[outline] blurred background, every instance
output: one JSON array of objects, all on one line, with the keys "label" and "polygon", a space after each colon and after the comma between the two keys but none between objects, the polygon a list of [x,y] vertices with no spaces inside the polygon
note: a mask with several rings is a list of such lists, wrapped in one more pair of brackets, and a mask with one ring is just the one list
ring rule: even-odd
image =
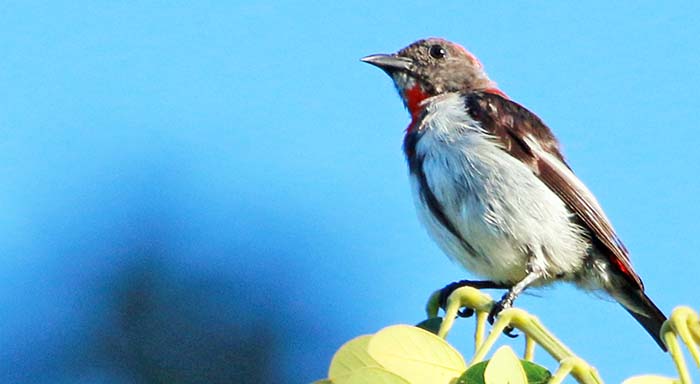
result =
[{"label": "blurred background", "polygon": [[[698,308],[700,185],[697,123],[700,83],[699,2],[675,2],[503,3],[489,2],[293,2],[155,1],[151,2],[5,1],[0,12],[0,383],[304,383],[325,377],[333,352],[345,341],[395,323],[418,323],[430,292],[454,280],[472,276],[450,262],[430,240],[415,218],[401,149],[402,133],[409,120],[387,76],[358,59],[368,54],[394,51],[419,38],[438,35],[458,42],[474,52],[506,93],[540,115],[561,139],[570,164],[596,194],[627,245],[649,294],[665,312],[682,303]],[[536,314],[578,354],[596,366],[609,383],[643,372],[674,375],[673,365],[629,315],[616,304],[564,285],[521,298],[518,305]],[[469,357],[472,321],[460,321],[450,339]]]}]

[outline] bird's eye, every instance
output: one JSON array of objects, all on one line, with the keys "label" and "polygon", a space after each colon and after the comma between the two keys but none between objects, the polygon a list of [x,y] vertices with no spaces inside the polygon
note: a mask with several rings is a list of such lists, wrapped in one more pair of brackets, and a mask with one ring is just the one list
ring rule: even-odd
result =
[{"label": "bird's eye", "polygon": [[445,49],[440,45],[436,45],[429,46],[429,52],[430,56],[436,59],[441,59],[446,57],[447,53]]}]

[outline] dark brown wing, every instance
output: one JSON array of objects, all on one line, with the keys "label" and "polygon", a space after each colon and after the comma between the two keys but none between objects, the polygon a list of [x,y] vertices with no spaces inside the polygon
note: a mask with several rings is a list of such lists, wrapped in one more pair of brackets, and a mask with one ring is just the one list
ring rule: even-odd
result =
[{"label": "dark brown wing", "polygon": [[558,143],[548,127],[534,114],[520,105],[500,95],[482,92],[474,92],[466,95],[466,106],[471,116],[480,123],[483,129],[496,138],[507,152],[530,167],[535,175],[563,200],[572,212],[576,214],[593,235],[593,240],[608,257],[612,264],[633,283],[643,288],[641,280],[633,270],[627,250],[618,237],[596,199],[580,180],[574,175],[561,154]]}]

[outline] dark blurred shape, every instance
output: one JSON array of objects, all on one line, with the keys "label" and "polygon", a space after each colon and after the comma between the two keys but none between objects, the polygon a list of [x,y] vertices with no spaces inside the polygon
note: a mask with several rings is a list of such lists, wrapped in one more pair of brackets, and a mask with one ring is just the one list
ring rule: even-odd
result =
[{"label": "dark blurred shape", "polygon": [[268,382],[273,378],[275,368],[271,357],[277,338],[272,325],[261,318],[247,318],[241,315],[250,312],[248,303],[235,299],[250,296],[246,290],[253,286],[239,281],[228,281],[218,277],[168,272],[168,266],[159,256],[144,255],[118,275],[115,284],[111,287],[114,307],[110,323],[97,339],[99,350],[114,368],[139,383],[247,383]]}]

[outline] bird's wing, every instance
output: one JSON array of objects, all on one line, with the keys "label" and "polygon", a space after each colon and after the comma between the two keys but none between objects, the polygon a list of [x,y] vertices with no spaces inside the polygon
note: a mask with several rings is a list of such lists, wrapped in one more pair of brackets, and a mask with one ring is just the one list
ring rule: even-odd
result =
[{"label": "bird's wing", "polygon": [[614,266],[633,283],[643,289],[642,281],[632,268],[628,251],[616,234],[610,222],[595,198],[587,188],[574,174],[566,163],[560,151],[558,143],[548,127],[536,115],[520,105],[498,94],[479,92],[474,92],[466,95],[466,106],[471,117],[480,123],[482,128],[496,139],[508,153],[530,167],[534,174],[554,192],[582,222],[592,233],[594,244],[599,245]]}]

